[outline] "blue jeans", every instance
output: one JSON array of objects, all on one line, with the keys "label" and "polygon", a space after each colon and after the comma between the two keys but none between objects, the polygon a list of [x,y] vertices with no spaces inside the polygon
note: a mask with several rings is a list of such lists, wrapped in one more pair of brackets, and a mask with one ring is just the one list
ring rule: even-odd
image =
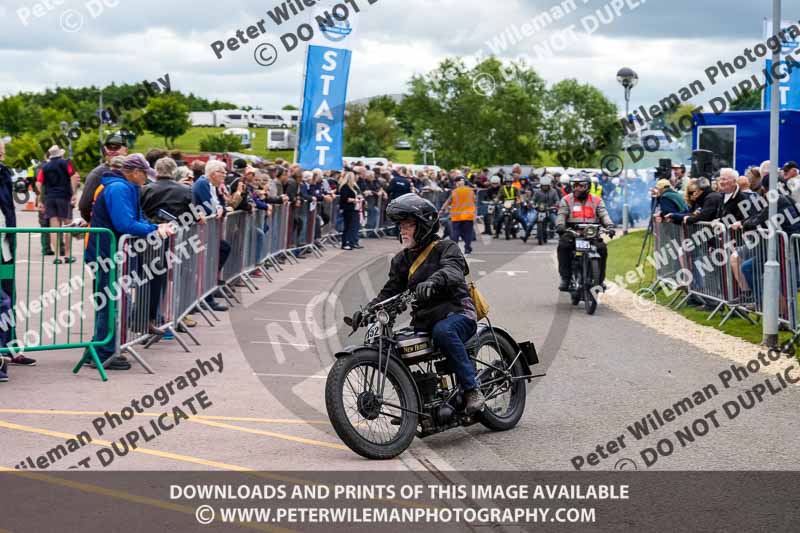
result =
[{"label": "blue jeans", "polygon": [[343,247],[348,245],[353,246],[358,244],[359,220],[359,213],[354,210],[352,211],[344,211],[342,217],[344,221],[342,244]]},{"label": "blue jeans", "polygon": [[472,390],[478,387],[474,366],[467,353],[464,343],[477,332],[477,322],[461,314],[453,314],[438,322],[433,328],[432,337],[436,345],[451,361],[455,368],[455,372],[462,389],[466,391]]},{"label": "blue jeans", "polygon": [[474,239],[474,221],[468,220],[464,221],[458,221],[452,222],[451,239],[458,244],[459,239],[463,239],[465,243],[465,252],[469,253],[472,249],[471,245]]},{"label": "blue jeans", "polygon": [[[94,334],[92,341],[101,341],[107,337],[110,330],[109,326],[110,308],[111,302],[108,301],[108,294],[117,295],[120,289],[117,286],[114,291],[110,290],[105,294],[105,305],[99,305],[103,303],[96,295],[103,292],[110,284],[110,275],[100,265],[95,275],[94,299],[95,303]],[[115,353],[116,347],[115,337],[113,337],[106,343],[95,347],[100,360],[104,361],[109,358]],[[118,300],[114,305],[118,305]]]}]

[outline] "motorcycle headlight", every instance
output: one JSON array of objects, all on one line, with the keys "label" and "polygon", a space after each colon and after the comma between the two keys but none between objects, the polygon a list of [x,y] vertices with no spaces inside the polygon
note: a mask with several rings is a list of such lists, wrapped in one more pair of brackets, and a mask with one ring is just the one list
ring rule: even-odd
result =
[{"label": "motorcycle headlight", "polygon": [[377,313],[376,318],[379,323],[384,325],[389,323],[390,319],[389,315],[385,310],[381,310]]},{"label": "motorcycle headlight", "polygon": [[584,234],[586,238],[591,239],[597,236],[598,232],[598,228],[593,226],[592,226],[585,228]]}]

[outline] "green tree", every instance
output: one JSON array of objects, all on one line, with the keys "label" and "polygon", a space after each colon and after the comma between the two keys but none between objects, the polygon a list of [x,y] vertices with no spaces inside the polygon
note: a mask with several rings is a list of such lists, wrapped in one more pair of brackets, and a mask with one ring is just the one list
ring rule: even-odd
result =
[{"label": "green tree", "polygon": [[21,94],[0,99],[0,131],[4,131],[13,137],[27,131],[33,131],[30,129],[32,117],[37,114],[41,115],[41,109],[37,106],[31,106]]},{"label": "green tree", "polygon": [[555,153],[556,160],[563,166],[592,166],[598,163],[604,152],[601,148],[617,144],[619,134],[616,106],[611,102],[596,88],[587,84],[581,84],[572,78],[557,83],[548,90],[544,101],[545,113],[544,146]]},{"label": "green tree", "polygon": [[169,95],[152,98],[149,102],[145,110],[144,117],[144,123],[148,130],[163,137],[168,148],[172,147],[175,139],[188,131],[191,126],[188,116],[188,106],[180,101],[177,96]]},{"label": "green tree", "polygon": [[734,111],[745,110],[758,110],[762,109],[762,90],[756,91],[747,90],[738,98],[731,103],[730,110]]},{"label": "green tree", "polygon": [[282,110],[287,111],[295,111],[299,109],[296,106],[287,104],[282,107]]},{"label": "green tree", "polygon": [[359,105],[349,104],[346,109],[345,118],[345,141],[344,146],[345,154],[357,157],[384,157],[391,158],[394,154],[393,148],[398,138],[399,133],[396,121],[385,115],[380,109],[370,109],[365,105]]},{"label": "green tree", "polygon": [[240,152],[242,147],[241,144],[241,137],[235,135],[223,134],[211,134],[202,139],[199,144],[200,150],[204,152]]},{"label": "green tree", "polygon": [[479,165],[534,162],[541,147],[539,132],[543,126],[542,101],[545,90],[544,82],[535,71],[522,62],[514,62],[507,67],[494,57],[485,60],[469,70],[460,58],[445,59],[434,72],[421,76],[414,76],[409,83],[409,89],[398,109],[398,113],[404,125],[409,125],[412,132],[412,143],[417,150],[417,160],[422,161],[423,132],[428,132],[439,164],[450,167],[466,164]]},{"label": "green tree", "polygon": [[368,110],[380,110],[388,117],[395,116],[398,106],[394,99],[393,99],[387,95],[383,95],[371,99],[368,104]]}]

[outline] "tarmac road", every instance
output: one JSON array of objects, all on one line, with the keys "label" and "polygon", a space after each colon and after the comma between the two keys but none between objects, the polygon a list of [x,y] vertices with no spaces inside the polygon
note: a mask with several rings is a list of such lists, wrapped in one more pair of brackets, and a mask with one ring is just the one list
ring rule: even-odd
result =
[{"label": "tarmac road", "polygon": [[[594,317],[571,305],[567,294],[558,293],[554,244],[540,246],[500,239],[477,244],[468,262],[491,306],[493,323],[509,330],[516,339],[533,339],[543,361],[534,370],[548,374],[529,385],[526,413],[516,429],[498,434],[478,426],[454,430],[415,441],[408,453],[430,468],[462,470],[571,470],[579,463],[582,470],[641,469],[698,470],[783,470],[796,468],[797,462],[790,453],[796,433],[792,422],[800,396],[797,386],[783,389],[771,369],[723,386],[719,375],[733,363],[681,340],[679,332],[658,332],[601,305]],[[314,356],[297,357],[284,351],[287,362],[275,376],[259,376],[266,388],[301,417],[325,416],[322,402],[325,370],[338,346],[360,343],[362,331],[347,340],[342,332],[311,343]],[[333,287],[337,304],[314,307],[318,322],[320,307],[327,310],[318,329],[328,329],[374,295],[384,282],[390,255],[396,251],[396,242],[366,240],[367,250],[341,255],[320,270],[348,270]],[[747,404],[747,390],[770,377],[774,395],[767,391],[758,403],[729,420],[722,406],[741,394]],[[636,428],[628,429],[656,409],[663,422],[653,419],[658,428],[636,438]],[[243,342],[245,328],[235,312],[232,320],[247,359],[255,360]],[[286,316],[286,306],[274,306],[264,299],[265,316]],[[290,296],[306,302],[320,293],[280,293],[281,301]],[[656,451],[641,453],[666,438],[660,445],[664,454],[653,461]],[[664,420],[666,408],[676,412],[672,421]],[[273,365],[255,363],[256,372]],[[706,390],[701,396],[691,396],[698,390]],[[304,379],[311,372],[317,377]],[[329,427],[326,432],[337,438]]]},{"label": "tarmac road", "polygon": [[[556,291],[555,246],[491,240],[478,243],[468,262],[490,304],[493,323],[508,329],[516,339],[533,339],[543,362],[534,370],[548,374],[529,385],[526,412],[517,429],[497,434],[476,426],[415,440],[408,452],[396,460],[372,463],[355,455],[338,440],[324,410],[324,383],[333,353],[344,344],[361,342],[358,334],[349,339],[340,319],[373,296],[385,280],[389,257],[397,251],[397,241],[364,239],[365,250],[346,252],[331,248],[323,258],[307,258],[277,274],[274,283],[258,280],[255,294],[238,288],[242,303],[212,328],[202,323],[193,330],[202,345],[185,354],[173,341],[163,341],[142,352],[157,373],[149,376],[137,364],[130,372],[113,372],[105,385],[87,368],[75,377],[69,372],[80,354],[74,351],[38,353],[39,366],[32,368],[11,367],[11,382],[0,384],[0,442],[4,451],[2,466],[12,468],[31,455],[34,460],[68,437],[91,427],[92,420],[107,410],[115,412],[211,356],[222,352],[225,370],[202,378],[198,387],[174,396],[179,401],[203,389],[214,406],[105,467],[111,470],[472,470],[573,470],[573,458],[583,456],[583,470],[610,470],[615,467],[647,469],[640,451],[667,437],[676,448],[669,457],[660,457],[651,469],[689,470],[796,469],[793,453],[798,388],[763,394],[763,400],[730,421],[722,405],[770,376],[774,387],[779,386],[773,372],[757,374],[724,390],[717,375],[732,363],[679,339],[681,332],[658,332],[601,305],[591,318]],[[661,412],[713,382],[719,393],[639,441],[626,428],[655,409]],[[159,413],[157,405],[147,417],[138,417],[99,437],[91,445],[47,467],[65,469]],[[682,446],[674,433],[688,425],[696,430],[695,441]],[[626,447],[616,450],[606,444],[622,435]],[[719,427],[703,416],[716,408]]]}]

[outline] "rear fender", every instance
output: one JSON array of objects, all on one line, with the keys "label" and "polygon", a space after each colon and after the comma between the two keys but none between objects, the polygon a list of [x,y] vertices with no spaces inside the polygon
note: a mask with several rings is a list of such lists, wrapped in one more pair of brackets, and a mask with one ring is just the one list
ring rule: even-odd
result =
[{"label": "rear fender", "polygon": [[[538,355],[533,341],[526,341],[519,343],[510,335],[510,333],[501,327],[493,326],[492,328],[496,336],[504,338],[511,346],[515,355],[521,351],[523,356],[520,359],[527,374],[532,376],[531,367],[539,363]],[[485,331],[490,332],[489,324],[479,323],[477,334],[479,335]]]}]

